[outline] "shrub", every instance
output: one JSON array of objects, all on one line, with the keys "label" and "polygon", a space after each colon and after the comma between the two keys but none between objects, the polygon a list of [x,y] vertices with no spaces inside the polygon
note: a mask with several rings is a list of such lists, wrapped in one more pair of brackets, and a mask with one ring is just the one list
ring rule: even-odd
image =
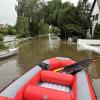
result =
[{"label": "shrub", "polygon": [[4,50],[9,48],[7,47],[6,47],[1,41],[0,44],[0,50]]},{"label": "shrub", "polygon": [[57,27],[52,26],[50,30],[50,33],[54,33],[52,34],[59,35],[60,33],[60,29]]},{"label": "shrub", "polygon": [[0,41],[3,41],[3,36],[0,32]]},{"label": "shrub", "polygon": [[96,24],[96,26],[94,32],[94,39],[100,39],[100,24]]}]

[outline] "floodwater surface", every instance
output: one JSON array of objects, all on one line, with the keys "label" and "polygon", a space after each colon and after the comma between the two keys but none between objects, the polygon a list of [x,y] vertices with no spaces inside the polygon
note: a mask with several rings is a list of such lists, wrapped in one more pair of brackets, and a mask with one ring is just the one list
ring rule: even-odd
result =
[{"label": "floodwater surface", "polygon": [[[53,38],[53,39],[50,37],[41,37],[28,41],[21,46],[20,45],[19,52],[18,56],[13,57],[5,60],[1,60],[0,63],[0,90],[1,90],[10,83],[18,77],[23,74],[37,64],[46,59],[53,57],[68,57],[73,59],[74,60],[78,61],[85,58],[91,58],[99,56],[100,55],[90,50],[87,50],[81,51],[79,47],[75,43],[63,41],[58,38]],[[89,72],[92,78],[95,79],[100,78],[100,59],[98,59],[94,62],[96,63],[89,67]]]}]

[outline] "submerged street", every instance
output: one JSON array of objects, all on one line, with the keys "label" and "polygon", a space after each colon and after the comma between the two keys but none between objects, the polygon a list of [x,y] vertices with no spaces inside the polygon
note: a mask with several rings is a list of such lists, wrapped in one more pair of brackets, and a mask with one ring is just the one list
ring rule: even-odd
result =
[{"label": "submerged street", "polygon": [[[44,60],[49,58],[58,56],[61,57],[68,57],[73,59],[74,60],[79,61],[86,58],[91,58],[99,56],[100,55],[90,50],[81,50],[79,46],[77,46],[77,44],[70,42],[63,41],[58,38],[44,37],[40,37],[32,40],[30,40],[26,42],[21,46],[20,45],[18,56],[16,56],[9,58],[0,61],[0,90],[1,90],[10,83],[21,75],[23,74],[33,67],[37,64]],[[97,59],[95,63],[92,67],[91,65],[88,69],[92,79],[96,79],[94,81],[94,86],[97,92],[98,92],[98,87],[97,89],[98,84],[96,80],[100,78],[100,66],[99,68],[100,63],[100,59]],[[98,95],[99,95],[99,93],[95,93]]]},{"label": "submerged street", "polygon": [[49,99],[56,100],[67,100],[65,99],[72,100],[100,100],[100,4],[99,0],[1,0],[0,3],[0,62],[0,100],[10,99],[23,100],[39,100],[43,98],[45,100]]}]

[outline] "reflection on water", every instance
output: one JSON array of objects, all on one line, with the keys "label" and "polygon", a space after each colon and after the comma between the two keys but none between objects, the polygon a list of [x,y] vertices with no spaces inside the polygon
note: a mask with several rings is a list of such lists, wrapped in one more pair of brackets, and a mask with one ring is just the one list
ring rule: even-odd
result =
[{"label": "reflection on water", "polygon": [[58,49],[60,45],[60,38],[58,37],[52,38],[49,36],[48,44],[49,50],[52,50],[52,52],[55,48]]},{"label": "reflection on water", "polygon": [[[98,56],[98,54],[93,52],[93,51],[86,50],[84,51],[79,51],[77,50],[77,46],[76,44],[68,43],[64,41],[62,41],[58,38],[53,39],[49,37],[50,38],[46,37],[40,37],[42,38],[37,38],[29,41],[25,43],[20,47],[19,51],[19,55],[17,57],[11,58],[8,60],[4,60],[0,61],[0,63],[4,62],[4,64],[1,64],[0,67],[0,89],[1,89],[11,82],[13,80],[20,75],[21,75],[38,63],[39,63],[43,60],[47,59],[51,57],[60,56],[65,57],[69,57],[75,60],[78,60],[83,59],[88,57],[92,58],[93,57]],[[100,69],[99,67],[100,63],[99,59],[98,59],[96,64],[94,66],[90,67],[89,68],[90,73],[93,78],[96,77],[94,78],[99,78],[100,76],[100,70],[97,69]]]}]

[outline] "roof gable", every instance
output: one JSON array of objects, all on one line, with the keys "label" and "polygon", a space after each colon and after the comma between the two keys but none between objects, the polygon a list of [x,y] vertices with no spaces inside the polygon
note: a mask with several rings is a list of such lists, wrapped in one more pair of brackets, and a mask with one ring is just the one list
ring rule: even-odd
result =
[{"label": "roof gable", "polygon": [[92,3],[91,14],[93,11],[94,7],[96,3],[96,0],[94,0],[93,5]]},{"label": "roof gable", "polygon": [[99,7],[99,11],[100,9],[100,0],[97,0],[97,3]]},{"label": "roof gable", "polygon": [[94,0],[93,5],[92,3],[91,13],[92,13],[95,6],[96,2],[97,1],[97,3],[100,11],[100,0],[98,0]]}]

